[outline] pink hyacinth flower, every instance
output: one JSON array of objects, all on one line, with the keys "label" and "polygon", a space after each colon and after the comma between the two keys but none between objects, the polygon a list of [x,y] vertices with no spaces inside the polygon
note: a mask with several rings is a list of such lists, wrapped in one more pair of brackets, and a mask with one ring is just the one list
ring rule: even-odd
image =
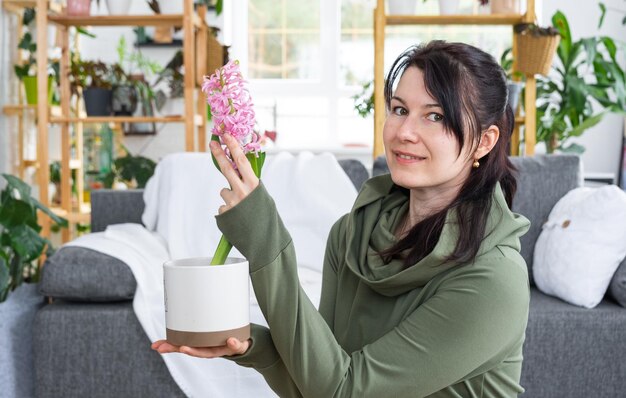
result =
[{"label": "pink hyacinth flower", "polygon": [[258,153],[260,146],[255,144],[258,140],[253,130],[255,122],[255,115],[252,100],[239,67],[239,62],[235,60],[228,63],[215,71],[213,75],[204,77],[204,82],[201,89],[207,95],[207,102],[210,106],[214,124],[212,133],[221,138],[225,132],[237,139],[245,153],[251,152]]}]

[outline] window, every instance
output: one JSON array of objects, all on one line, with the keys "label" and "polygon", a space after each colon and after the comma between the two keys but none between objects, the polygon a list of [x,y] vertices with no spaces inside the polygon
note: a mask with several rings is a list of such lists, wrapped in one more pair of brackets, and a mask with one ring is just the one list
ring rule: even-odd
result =
[{"label": "window", "polygon": [[[373,140],[373,117],[361,118],[355,110],[353,96],[362,91],[362,86],[373,79],[374,46],[373,41],[373,12],[376,0],[232,0],[231,5],[232,35],[231,58],[240,59],[254,99],[260,130],[277,130],[277,145],[286,149],[302,149],[331,148],[354,145],[371,147]],[[394,58],[410,45],[433,39],[469,42],[487,51],[498,59],[504,50],[511,45],[512,31],[510,26],[389,26],[386,31],[385,52],[385,69],[389,68]],[[421,13],[438,14],[438,2],[417,2]],[[461,0],[461,8],[470,14],[479,3],[474,0]]]}]

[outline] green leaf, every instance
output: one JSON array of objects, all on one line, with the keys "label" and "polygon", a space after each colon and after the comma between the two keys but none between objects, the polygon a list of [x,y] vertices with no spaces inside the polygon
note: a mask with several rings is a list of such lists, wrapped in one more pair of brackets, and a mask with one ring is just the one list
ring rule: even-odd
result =
[{"label": "green leaf", "polygon": [[34,19],[35,21],[36,13],[34,8],[26,8],[24,11],[22,19],[22,24],[25,26],[29,25]]},{"label": "green leaf", "polygon": [[48,208],[38,201],[37,199],[31,198],[31,199],[34,203],[35,206],[46,214],[57,224],[62,227],[68,227],[68,223],[67,219],[60,217],[55,214]]},{"label": "green leaf", "polygon": [[570,30],[568,22],[565,16],[561,11],[558,11],[553,15],[552,20],[553,26],[560,32],[561,38],[557,51],[559,57],[562,63],[566,65],[567,59],[568,60],[572,45],[572,39]]},{"label": "green leaf", "polygon": [[613,63],[616,63],[616,56],[617,48],[614,41],[609,37],[604,36],[600,39],[604,45],[608,52],[611,59],[612,59]]},{"label": "green leaf", "polygon": [[28,64],[20,66],[15,64],[14,69],[15,73],[18,78],[18,79],[23,80],[24,77],[28,76],[30,68],[30,66],[31,65]]},{"label": "green leaf", "polygon": [[[580,39],[584,47],[586,55],[586,64],[592,65],[596,57],[597,51],[598,41],[595,37],[590,38]],[[576,68],[579,66],[577,64]]]},{"label": "green leaf", "polygon": [[46,240],[40,236],[37,232],[27,225],[21,225],[11,230],[11,244],[17,254],[24,259],[25,262],[31,261],[37,258],[42,254],[46,244]]},{"label": "green leaf", "polygon": [[605,111],[602,112],[588,118],[574,128],[570,131],[569,136],[580,136],[588,129],[594,126],[600,122],[607,112]]},{"label": "green leaf", "polygon": [[[220,173],[221,173],[221,170],[219,165],[215,157],[214,157],[212,153],[211,154],[212,160],[215,166]],[[215,141],[219,144],[221,145],[219,136],[212,134],[211,137],[211,141]]]},{"label": "green leaf", "polygon": [[218,16],[222,13],[223,9],[223,0],[217,0],[215,7],[216,15]]},{"label": "green leaf", "polygon": [[10,229],[23,224],[29,225],[32,227],[37,227],[37,217],[36,213],[31,205],[20,200],[12,199],[4,203],[0,209],[0,224],[6,228]]},{"label": "green leaf", "polygon": [[81,34],[91,38],[96,38],[96,35],[90,32],[84,28],[79,26],[76,27],[76,32],[79,34]]},{"label": "green leaf", "polygon": [[29,32],[26,32],[23,36],[18,44],[18,48],[21,49],[26,50],[30,50],[31,47],[33,43],[32,36]]},{"label": "green leaf", "polygon": [[584,153],[585,149],[585,147],[581,145],[574,143],[571,144],[565,147],[561,146],[559,149],[563,152],[568,153],[573,153],[578,154],[580,155]]},{"label": "green leaf", "polygon": [[252,152],[246,154],[247,159],[248,159],[257,178],[260,178],[262,167],[265,160],[265,152],[259,152],[258,155]]},{"label": "green leaf", "polygon": [[[28,203],[31,197],[31,189],[29,185],[25,183],[17,177],[12,175],[3,173],[2,175],[8,183],[7,188],[17,190],[19,197],[16,198]],[[11,193],[14,198],[14,194],[13,190]]]},{"label": "green leaf", "polygon": [[605,15],[606,15],[606,7],[604,3],[600,2],[599,5],[601,12],[600,19],[599,17],[598,29],[600,29],[603,23]]}]

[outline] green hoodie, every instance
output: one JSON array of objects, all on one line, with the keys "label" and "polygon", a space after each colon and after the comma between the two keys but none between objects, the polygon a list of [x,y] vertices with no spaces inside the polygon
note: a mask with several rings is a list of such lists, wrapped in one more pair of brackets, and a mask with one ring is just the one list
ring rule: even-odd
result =
[{"label": "green hoodie", "polygon": [[250,274],[258,302],[270,328],[252,324],[252,343],[246,354],[230,357],[242,366],[253,367],[262,374],[272,389],[283,397],[511,397],[525,391],[519,384],[529,304],[529,285],[526,265],[520,254],[519,237],[528,230],[530,221],[508,210],[500,185],[496,186],[487,224],[487,235],[474,262],[470,264],[441,263],[455,246],[458,233],[454,209],[449,212],[439,241],[432,252],[416,264],[405,269],[399,259],[385,265],[376,253],[397,241],[393,232],[408,208],[408,196],[394,185],[388,174],[367,180],[351,212],[339,220],[331,229],[325,254],[321,298],[318,312],[299,284],[293,243],[278,214],[274,203],[262,184],[240,203],[216,218],[219,228],[250,263]]}]

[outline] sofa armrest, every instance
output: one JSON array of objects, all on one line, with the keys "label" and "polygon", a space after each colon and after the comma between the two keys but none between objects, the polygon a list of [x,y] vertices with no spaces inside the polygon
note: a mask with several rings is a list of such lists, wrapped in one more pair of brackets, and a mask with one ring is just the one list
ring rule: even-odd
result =
[{"label": "sofa armrest", "polygon": [[142,224],[141,220],[145,205],[143,199],[143,189],[127,190],[94,190],[91,194],[91,232],[98,232],[104,231],[108,225],[122,223],[137,223]]}]

